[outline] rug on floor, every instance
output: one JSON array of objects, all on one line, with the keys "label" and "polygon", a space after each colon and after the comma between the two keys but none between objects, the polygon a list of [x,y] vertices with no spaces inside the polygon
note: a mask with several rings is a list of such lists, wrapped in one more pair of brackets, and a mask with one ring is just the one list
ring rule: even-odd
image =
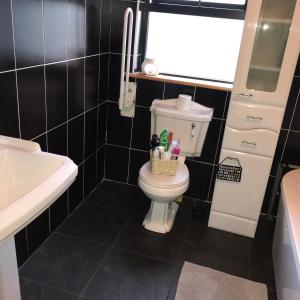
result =
[{"label": "rug on floor", "polygon": [[254,282],[246,279],[231,275],[209,268],[186,262],[185,262],[180,275],[175,300],[187,300],[185,299],[194,300],[237,300],[268,300],[267,288],[265,284]]}]

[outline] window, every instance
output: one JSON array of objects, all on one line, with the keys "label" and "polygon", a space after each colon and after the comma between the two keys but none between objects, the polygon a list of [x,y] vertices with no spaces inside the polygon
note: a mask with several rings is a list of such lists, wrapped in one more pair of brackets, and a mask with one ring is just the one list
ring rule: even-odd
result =
[{"label": "window", "polygon": [[164,3],[154,0],[148,7],[148,21],[146,45],[146,52],[145,56],[149,58],[156,58],[161,73],[194,78],[198,78],[216,81],[227,82],[233,82],[238,56],[244,23],[245,5],[245,0],[214,0],[214,2],[206,0],[199,1],[193,0],[160,0],[165,2]]}]

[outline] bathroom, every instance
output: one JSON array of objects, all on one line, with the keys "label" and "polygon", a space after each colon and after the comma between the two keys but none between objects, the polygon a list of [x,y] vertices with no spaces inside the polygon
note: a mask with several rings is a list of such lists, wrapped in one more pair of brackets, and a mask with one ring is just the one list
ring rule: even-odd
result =
[{"label": "bathroom", "polygon": [[[52,204],[25,224],[14,236],[22,300],[53,299],[175,299],[180,275],[185,261],[263,284],[268,296],[259,299],[277,299],[272,256],[272,246],[277,213],[280,200],[280,183],[284,174],[300,165],[300,101],[299,14],[298,10],[294,31],[298,33],[292,45],[294,55],[285,77],[291,86],[288,90],[287,102],[272,165],[268,174],[254,238],[208,227],[223,140],[232,93],[233,82],[194,79],[195,76],[150,76],[131,74],[130,82],[136,82],[136,99],[134,117],[121,116],[119,107],[124,12],[129,7],[133,10],[133,31],[137,32],[135,27],[137,4],[141,12],[139,47],[133,47],[139,70],[145,56],[147,33],[147,16],[151,10],[181,13],[190,17],[199,8],[200,16],[205,17],[218,14],[217,19],[231,19],[240,21],[240,40],[247,6],[259,4],[263,1],[223,0],[209,1],[177,0],[153,1],[153,5],[147,1],[121,0],[2,0],[0,4],[0,136],[6,136],[38,143],[42,151],[69,157],[79,167],[76,179]],[[151,107],[153,100],[177,98],[180,93],[191,96],[193,102],[214,109],[200,156],[186,157],[185,163],[189,173],[189,186],[180,204],[171,231],[162,234],[145,229],[142,224],[151,202],[139,188],[138,181],[140,168],[149,160],[151,133]],[[5,259],[0,253],[0,299],[4,274],[1,264]],[[180,59],[190,61],[188,44]],[[298,299],[296,294],[283,297],[277,292],[278,299]],[[1,143],[0,139],[0,174],[7,174],[1,168]],[[299,0],[290,1],[300,10]],[[173,44],[184,43],[179,36]],[[1,230],[1,194],[0,190],[0,234]],[[238,59],[239,46],[233,58]],[[177,57],[171,57],[175,66]],[[186,9],[179,6],[188,3]],[[206,299],[229,299],[220,297]],[[195,295],[189,299],[200,299]],[[226,44],[227,35],[222,41]]]}]

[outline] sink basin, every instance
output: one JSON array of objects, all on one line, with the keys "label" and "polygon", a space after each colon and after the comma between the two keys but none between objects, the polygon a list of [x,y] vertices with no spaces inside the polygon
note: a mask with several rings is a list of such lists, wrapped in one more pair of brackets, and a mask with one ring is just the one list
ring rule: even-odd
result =
[{"label": "sink basin", "polygon": [[33,142],[2,136],[0,134],[0,300],[21,300],[16,256],[14,240],[14,235],[39,215],[46,209],[70,186],[77,176],[78,170],[77,166],[67,157],[44,152],[41,151],[39,144]]},{"label": "sink basin", "polygon": [[37,143],[6,137],[0,135],[0,244],[7,238],[13,235],[29,223],[57,199],[71,184],[75,180],[77,173],[77,166],[67,157],[52,154],[41,151],[40,147]]}]

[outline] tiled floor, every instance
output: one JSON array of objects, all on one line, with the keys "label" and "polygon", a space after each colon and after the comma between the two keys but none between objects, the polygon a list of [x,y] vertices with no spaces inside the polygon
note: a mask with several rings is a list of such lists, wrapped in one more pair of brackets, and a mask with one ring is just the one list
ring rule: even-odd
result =
[{"label": "tiled floor", "polygon": [[207,217],[201,222],[194,221],[191,217],[193,202],[189,197],[185,199],[177,215],[174,227],[170,233],[162,235],[145,230],[141,224],[148,207],[149,202],[136,187],[105,181],[98,188],[88,199],[33,255],[20,270],[22,300],[62,300],[85,299],[95,300],[104,299],[156,300],[163,299],[174,299],[181,268],[185,260],[253,280],[266,283],[269,290],[269,299],[276,299],[272,267],[271,250],[271,245],[220,231],[206,228]]}]

